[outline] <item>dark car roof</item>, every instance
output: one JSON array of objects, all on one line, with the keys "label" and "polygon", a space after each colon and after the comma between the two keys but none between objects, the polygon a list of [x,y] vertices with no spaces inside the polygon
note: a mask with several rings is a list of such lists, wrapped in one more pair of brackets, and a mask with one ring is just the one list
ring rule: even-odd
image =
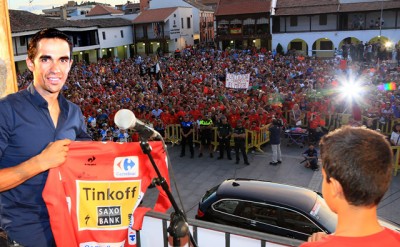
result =
[{"label": "dark car roof", "polygon": [[257,180],[239,179],[228,179],[221,183],[217,191],[217,198],[229,198],[247,200],[259,202],[270,203],[274,202],[274,204],[291,207],[296,204],[296,208],[305,212],[309,212],[313,207],[315,203],[317,195],[316,193],[308,189],[300,187]]}]

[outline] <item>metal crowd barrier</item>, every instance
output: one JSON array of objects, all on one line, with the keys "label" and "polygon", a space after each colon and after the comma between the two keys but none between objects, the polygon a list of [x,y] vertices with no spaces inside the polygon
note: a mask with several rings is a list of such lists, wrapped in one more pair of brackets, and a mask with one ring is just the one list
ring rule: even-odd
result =
[{"label": "metal crowd barrier", "polygon": [[[298,246],[303,242],[298,240],[265,233],[259,232],[208,222],[192,219],[188,219],[189,227],[191,233],[199,246],[226,247],[259,247],[272,246],[277,247],[284,246]],[[170,217],[166,214],[159,213],[154,211],[150,211],[145,215],[141,231],[138,232],[136,240],[138,247],[152,247],[157,246],[172,247],[172,239],[167,234],[167,229]],[[188,240],[181,239],[182,246],[189,247]]]},{"label": "metal crowd barrier", "polygon": [[[268,126],[263,126],[265,127],[261,127],[259,131],[252,131],[246,129],[246,135],[247,137],[245,141],[245,146],[246,152],[253,148],[260,152],[263,152],[261,146],[269,142],[269,135]],[[173,124],[171,125],[167,125],[165,129],[165,142],[169,142],[173,145],[181,143],[182,137],[180,133],[181,126],[178,124]],[[217,132],[217,127],[214,127],[213,129],[211,145],[213,145],[215,152],[219,145],[218,141]],[[195,129],[193,136],[193,143],[200,144],[200,137],[199,132]],[[232,137],[230,141],[232,148],[234,145],[234,138]]]},{"label": "metal crowd barrier", "polygon": [[165,136],[164,138],[165,142],[171,142],[172,144],[173,145],[178,144],[182,139],[180,132],[180,125],[178,124],[174,124],[170,125],[167,125],[165,129]]},{"label": "metal crowd barrier", "polygon": [[[253,149],[259,152],[263,152],[262,146],[270,141],[270,134],[268,130],[269,125],[262,127],[257,131],[246,130],[246,136],[245,145],[246,153]],[[364,125],[371,129],[378,129],[383,134],[390,135],[393,127],[396,123],[400,123],[400,119],[393,119],[384,123],[380,122],[378,118],[369,118],[363,115],[362,121]],[[351,114],[336,113],[334,114],[325,116],[325,127],[329,130],[333,130],[339,128],[344,125],[348,124]],[[171,125],[167,125],[165,129],[165,141],[173,144],[171,145],[179,144],[182,139],[180,132],[181,127],[180,124],[173,124]],[[217,135],[217,128],[213,127],[213,138],[211,143],[216,151],[219,145]],[[399,169],[400,169],[399,160],[400,151],[397,151],[395,156],[394,171],[394,176],[396,176]],[[200,144],[200,139],[199,132],[195,129],[193,136],[193,143]],[[233,136],[231,139],[231,147],[235,146]],[[394,150],[399,150],[400,146],[391,147]],[[306,116],[303,121],[305,126],[307,126]],[[288,117],[290,115],[286,112],[284,116]]]}]

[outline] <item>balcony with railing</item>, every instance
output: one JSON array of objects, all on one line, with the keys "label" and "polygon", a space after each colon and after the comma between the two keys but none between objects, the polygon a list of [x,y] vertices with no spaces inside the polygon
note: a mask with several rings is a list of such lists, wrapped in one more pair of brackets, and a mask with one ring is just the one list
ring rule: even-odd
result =
[{"label": "balcony with railing", "polygon": [[[202,221],[192,219],[188,219],[189,229],[194,239],[198,246],[227,247],[249,247],[272,246],[276,247],[285,246],[298,246],[303,242],[291,238],[287,238],[279,236],[228,226]],[[143,247],[166,246],[172,246],[173,240],[167,235],[167,228],[170,223],[168,215],[154,212],[153,211],[146,214],[141,231],[137,234],[137,247]],[[181,239],[182,246],[189,246],[188,239]]]}]

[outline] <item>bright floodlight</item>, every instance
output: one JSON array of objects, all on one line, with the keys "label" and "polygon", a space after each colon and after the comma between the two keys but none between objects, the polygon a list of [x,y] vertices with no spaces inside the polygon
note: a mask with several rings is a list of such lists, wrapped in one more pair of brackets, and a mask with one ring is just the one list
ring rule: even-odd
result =
[{"label": "bright floodlight", "polygon": [[351,80],[349,81],[344,81],[340,89],[340,92],[343,98],[347,98],[346,99],[351,101],[353,100],[357,100],[362,97],[361,96],[363,90],[361,84],[356,81]]},{"label": "bright floodlight", "polygon": [[387,41],[385,44],[385,47],[388,48],[392,47],[393,43],[391,41]]}]

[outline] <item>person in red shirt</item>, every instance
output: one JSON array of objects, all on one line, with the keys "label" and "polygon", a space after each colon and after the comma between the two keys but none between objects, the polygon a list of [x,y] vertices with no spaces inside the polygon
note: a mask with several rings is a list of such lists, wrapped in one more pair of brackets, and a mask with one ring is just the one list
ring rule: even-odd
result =
[{"label": "person in red shirt", "polygon": [[231,128],[236,128],[237,121],[241,118],[241,117],[238,111],[233,110],[232,109],[230,114],[228,114],[228,120],[229,124],[233,127]]},{"label": "person in red shirt", "polygon": [[162,114],[161,112],[160,118],[165,125],[167,125],[172,124],[171,117],[171,116],[168,106]]},{"label": "person in red shirt", "polygon": [[312,142],[318,142],[319,140],[317,129],[320,125],[320,121],[321,121],[319,113],[315,111],[315,107],[313,105],[308,113],[307,111],[307,116],[310,138]]},{"label": "person in red shirt", "polygon": [[253,109],[253,111],[252,109],[248,117],[250,122],[252,123],[256,123],[257,126],[261,125],[260,124],[260,115],[256,112],[257,111]]},{"label": "person in red shirt", "polygon": [[390,145],[385,136],[376,131],[364,128],[346,126],[329,133],[322,138],[320,144],[320,150],[322,161],[322,174],[323,178],[322,187],[322,194],[329,208],[338,215],[338,220],[335,233],[329,235],[322,233],[315,233],[309,238],[307,243],[303,243],[300,247],[329,247],[346,246],[365,247],[380,246],[391,247],[400,246],[400,233],[384,227],[379,223],[377,215],[377,207],[389,187],[392,176],[392,167],[393,155]]},{"label": "person in red shirt", "polygon": [[183,108],[183,107],[178,106],[177,109],[176,113],[175,113],[178,123],[180,123],[183,119],[185,115],[189,114],[190,108],[185,111]]},{"label": "person in red shirt", "polygon": [[198,109],[198,105],[194,105],[192,110],[190,110],[189,115],[193,116],[194,120],[196,120],[196,121],[200,119],[202,115],[200,110]]}]

